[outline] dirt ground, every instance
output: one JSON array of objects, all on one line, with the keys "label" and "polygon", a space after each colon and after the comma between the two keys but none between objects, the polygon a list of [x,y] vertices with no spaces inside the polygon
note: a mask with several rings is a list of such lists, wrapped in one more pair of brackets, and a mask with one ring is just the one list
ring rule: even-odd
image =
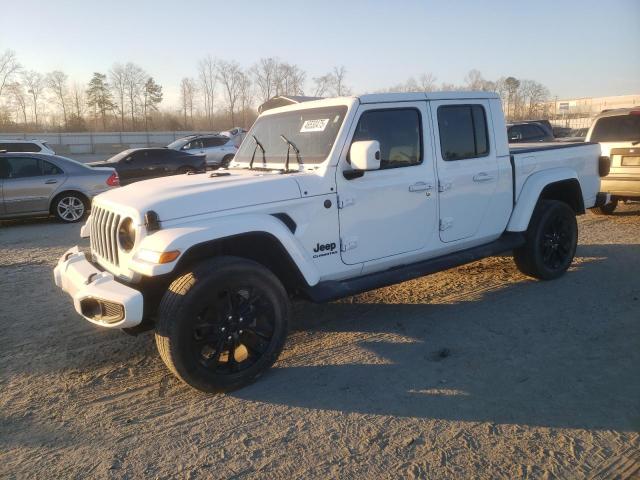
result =
[{"label": "dirt ground", "polygon": [[0,478],[369,478],[608,478],[640,477],[640,204],[622,206],[612,218],[588,214],[580,218],[580,243],[575,264],[567,275],[553,282],[536,282],[519,274],[509,257],[497,257],[328,305],[296,305],[293,332],[278,363],[255,384],[230,395],[208,396],[189,389],[170,375],[157,355],[151,334],[135,337],[94,327],[75,314],[68,297],[54,286],[51,271],[60,254],[79,241],[79,227],[38,220],[0,223]]}]

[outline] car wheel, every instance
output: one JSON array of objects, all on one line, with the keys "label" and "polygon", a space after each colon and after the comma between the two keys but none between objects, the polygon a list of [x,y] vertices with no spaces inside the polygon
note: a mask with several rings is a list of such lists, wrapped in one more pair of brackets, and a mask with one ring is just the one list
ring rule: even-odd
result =
[{"label": "car wheel", "polygon": [[273,364],[282,350],[288,330],[290,307],[286,291],[276,276],[262,265],[252,261],[235,257],[220,257],[201,264],[173,281],[160,303],[155,339],[161,357],[169,369],[181,380],[192,387],[205,392],[220,392],[233,390],[253,382]]},{"label": "car wheel", "polygon": [[566,203],[552,200],[543,200],[536,206],[526,233],[526,242],[524,246],[514,251],[514,260],[519,270],[526,275],[543,280],[555,279],[564,274],[571,264],[575,255],[578,233],[575,213]]},{"label": "car wheel", "polygon": [[234,155],[226,155],[222,160],[220,167],[225,169],[229,167],[230,164],[234,157]]},{"label": "car wheel", "polygon": [[610,215],[614,212],[618,205],[618,199],[612,199],[609,203],[599,207],[595,209],[593,209],[594,213],[601,215]]},{"label": "car wheel", "polygon": [[63,193],[57,196],[52,203],[52,211],[58,220],[67,223],[73,223],[82,220],[86,215],[89,209],[88,201],[81,195],[76,193],[69,192],[67,193]]}]

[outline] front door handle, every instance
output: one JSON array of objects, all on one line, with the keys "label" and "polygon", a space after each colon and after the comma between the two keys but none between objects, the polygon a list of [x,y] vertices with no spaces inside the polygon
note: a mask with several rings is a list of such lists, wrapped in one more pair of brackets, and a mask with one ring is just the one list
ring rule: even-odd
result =
[{"label": "front door handle", "polygon": [[433,186],[424,182],[418,182],[409,186],[409,191],[412,192],[418,192],[423,191],[430,190],[434,187]]},{"label": "front door handle", "polygon": [[485,182],[490,181],[494,179],[494,177],[490,175],[485,172],[481,172],[479,173],[473,177],[473,181],[476,182]]},{"label": "front door handle", "polygon": [[54,179],[50,179],[46,181],[45,180],[45,184],[49,185],[50,184],[56,184],[57,182],[58,181]]}]

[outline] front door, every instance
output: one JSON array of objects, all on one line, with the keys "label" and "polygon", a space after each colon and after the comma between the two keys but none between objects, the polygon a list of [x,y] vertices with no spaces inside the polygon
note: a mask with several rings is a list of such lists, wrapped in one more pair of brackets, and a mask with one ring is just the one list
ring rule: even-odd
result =
[{"label": "front door", "polygon": [[3,181],[2,190],[5,211],[7,215],[37,212],[44,212],[48,210],[50,199],[66,178],[61,169],[49,162],[40,159],[28,157],[5,157],[6,165],[3,169],[6,176]]},{"label": "front door", "polygon": [[340,167],[337,171],[337,190],[339,201],[339,215],[342,261],[347,264],[355,264],[420,250],[425,246],[433,235],[436,221],[435,177],[430,136],[424,125],[428,125],[426,102],[413,102],[409,103],[377,104],[362,105],[357,112],[355,125],[349,135],[350,141],[342,155],[341,162],[349,162],[348,153],[351,142],[376,139],[380,144],[381,164],[380,170],[365,172],[362,176],[346,179]]},{"label": "front door", "polygon": [[435,129],[437,165],[439,181],[438,185],[440,224],[440,238],[444,243],[473,237],[478,231],[497,187],[500,173],[494,145],[491,144],[489,132],[493,131],[488,101],[482,100],[471,101],[435,101],[430,104]]}]

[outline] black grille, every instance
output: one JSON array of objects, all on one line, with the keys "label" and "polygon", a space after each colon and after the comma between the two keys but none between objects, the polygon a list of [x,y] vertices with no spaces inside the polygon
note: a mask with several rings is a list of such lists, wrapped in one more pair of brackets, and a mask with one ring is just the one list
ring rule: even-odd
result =
[{"label": "black grille", "polygon": [[90,241],[92,254],[107,262],[117,266],[119,265],[117,236],[118,232],[118,226],[120,222],[121,216],[100,207],[93,206],[91,216],[91,224]]}]

